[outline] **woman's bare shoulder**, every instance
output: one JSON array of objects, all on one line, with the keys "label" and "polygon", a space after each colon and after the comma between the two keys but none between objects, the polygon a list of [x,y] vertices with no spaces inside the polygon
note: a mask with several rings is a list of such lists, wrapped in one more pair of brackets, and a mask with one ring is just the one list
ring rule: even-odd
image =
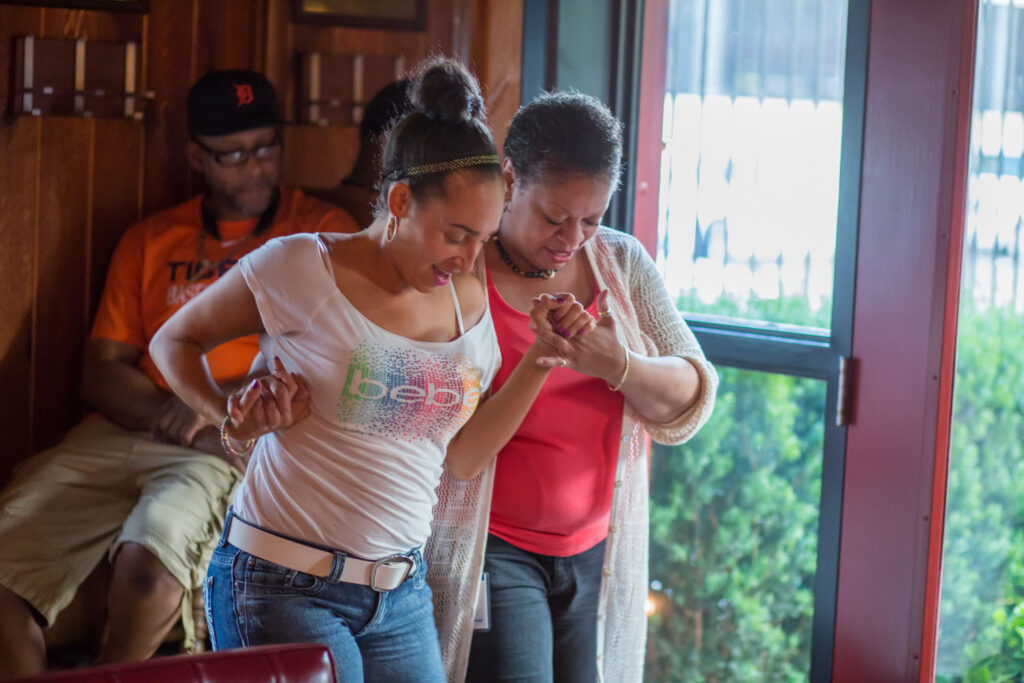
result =
[{"label": "woman's bare shoulder", "polygon": [[330,232],[322,232],[317,234],[320,240],[328,249],[332,250],[336,247],[344,248],[348,248],[353,244],[363,241],[366,237],[363,232],[350,233]]},{"label": "woman's bare shoulder", "polygon": [[476,324],[483,316],[486,310],[486,293],[483,283],[475,271],[454,275],[453,280],[463,318],[465,328],[468,329]]}]

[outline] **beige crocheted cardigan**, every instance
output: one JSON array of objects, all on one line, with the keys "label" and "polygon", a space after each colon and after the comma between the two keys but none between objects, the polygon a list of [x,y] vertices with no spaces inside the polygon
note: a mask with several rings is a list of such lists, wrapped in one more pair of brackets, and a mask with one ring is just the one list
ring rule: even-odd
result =
[{"label": "beige crocheted cardigan", "polygon": [[[658,443],[677,444],[686,441],[704,424],[712,412],[718,378],[669,296],[653,262],[639,242],[632,236],[602,226],[584,249],[600,288],[609,288],[609,305],[616,318],[619,336],[632,352],[651,357],[677,355],[693,362],[701,377],[701,394],[695,406],[669,424],[651,424],[625,404],[607,542],[598,618],[598,670],[602,681],[613,683],[642,681],[646,638],[645,602],[647,595],[648,548],[648,456],[645,432]],[[434,593],[435,616],[449,682],[464,680],[487,532],[494,472],[493,464],[474,480],[463,482],[446,472],[438,489],[431,536],[426,548],[428,580]]]}]

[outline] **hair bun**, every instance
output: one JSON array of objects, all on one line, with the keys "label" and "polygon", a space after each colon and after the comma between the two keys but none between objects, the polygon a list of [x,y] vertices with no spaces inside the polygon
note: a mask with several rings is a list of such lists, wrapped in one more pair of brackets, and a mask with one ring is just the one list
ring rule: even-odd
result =
[{"label": "hair bun", "polygon": [[477,80],[460,62],[445,58],[434,58],[423,64],[416,75],[409,98],[414,108],[428,117],[455,122],[484,118],[484,103]]}]

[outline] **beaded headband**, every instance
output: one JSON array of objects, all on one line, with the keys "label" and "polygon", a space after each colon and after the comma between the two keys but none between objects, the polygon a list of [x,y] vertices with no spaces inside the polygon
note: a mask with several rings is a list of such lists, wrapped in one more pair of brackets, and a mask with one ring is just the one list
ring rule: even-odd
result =
[{"label": "beaded headband", "polygon": [[387,174],[384,179],[393,181],[405,177],[409,177],[450,171],[475,166],[500,165],[500,158],[496,155],[477,155],[417,166],[410,167],[406,169],[399,168]]}]

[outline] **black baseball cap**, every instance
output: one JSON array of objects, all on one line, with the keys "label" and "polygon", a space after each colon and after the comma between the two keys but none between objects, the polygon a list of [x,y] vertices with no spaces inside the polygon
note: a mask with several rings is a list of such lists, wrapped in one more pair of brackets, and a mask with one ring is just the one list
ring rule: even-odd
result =
[{"label": "black baseball cap", "polygon": [[257,128],[274,126],[280,124],[274,87],[264,75],[246,70],[213,70],[200,77],[189,91],[186,102],[189,135],[220,136]]}]

